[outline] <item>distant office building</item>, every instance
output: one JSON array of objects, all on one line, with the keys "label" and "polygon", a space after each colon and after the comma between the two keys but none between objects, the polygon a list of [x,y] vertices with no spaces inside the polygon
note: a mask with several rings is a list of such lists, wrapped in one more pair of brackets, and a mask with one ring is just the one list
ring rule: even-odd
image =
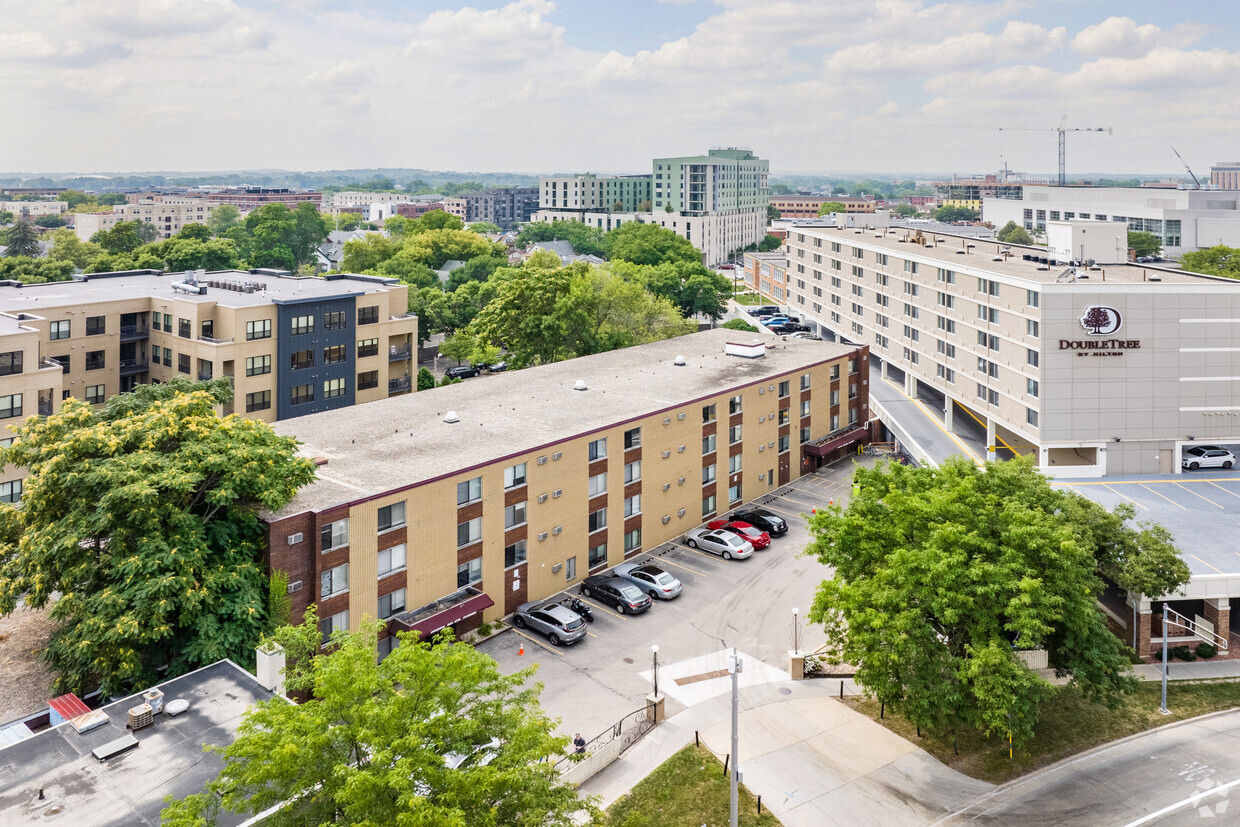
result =
[{"label": "distant office building", "polygon": [[67,202],[61,201],[0,201],[0,211],[12,212],[15,217],[19,217],[24,213],[30,218],[52,215],[60,215],[68,210]]},{"label": "distant office building", "polygon": [[436,197],[435,201],[427,201],[396,204],[396,215],[409,218],[418,218],[430,211],[444,209],[444,203],[442,198]]},{"label": "distant office building", "polygon": [[97,232],[110,229],[118,223],[138,220],[152,224],[158,229],[163,239],[168,239],[180,232],[188,224],[205,224],[216,206],[200,198],[161,196],[159,201],[144,201],[134,204],[116,205],[111,212],[79,213],[74,215],[74,229],[80,239],[87,241]]},{"label": "distant office building", "polygon": [[264,205],[274,203],[281,203],[292,209],[304,202],[313,203],[317,209],[322,209],[323,194],[319,192],[301,191],[284,188],[247,187],[238,189],[228,189],[217,192],[209,193],[206,197],[209,204],[232,204],[244,213]]},{"label": "distant office building", "polygon": [[873,199],[861,197],[834,196],[786,195],[770,196],[770,205],[778,210],[782,218],[812,218],[818,216],[818,211],[823,203],[832,202],[843,204],[847,213],[875,213],[876,205]]},{"label": "distant office building", "polygon": [[1210,184],[1217,189],[1234,190],[1240,190],[1240,162],[1221,162],[1211,167]]}]

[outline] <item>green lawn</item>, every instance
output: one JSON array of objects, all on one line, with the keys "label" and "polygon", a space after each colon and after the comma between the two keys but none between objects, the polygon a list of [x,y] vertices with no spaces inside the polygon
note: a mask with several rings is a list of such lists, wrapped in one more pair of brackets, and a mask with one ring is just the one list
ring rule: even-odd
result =
[{"label": "green lawn", "polygon": [[[1120,738],[1188,718],[1240,706],[1240,682],[1192,682],[1172,681],[1168,688],[1169,716],[1159,713],[1161,689],[1159,682],[1142,682],[1134,695],[1125,697],[1116,710],[1088,702],[1076,689],[1065,687],[1043,705],[1041,718],[1031,741],[1015,747],[1013,759],[1009,759],[1006,737],[993,736],[988,739],[978,733],[962,732],[959,737],[959,755],[954,754],[951,733],[918,736],[914,726],[888,710],[881,724],[925,749],[948,766],[973,777],[996,783],[1001,783],[1086,750]],[[875,719],[879,716],[879,702],[861,698],[848,699],[857,710]]]},{"label": "green lawn", "polygon": [[[730,813],[730,793],[728,779],[724,776],[722,763],[707,749],[691,745],[677,753],[635,786],[627,795],[613,803],[607,812],[603,823],[609,827],[721,827],[728,824]],[[756,798],[742,785],[739,791],[739,824],[748,827],[780,827],[780,822],[765,809],[758,816]]]},{"label": "green lawn", "polygon": [[735,299],[738,304],[746,306],[757,306],[766,303],[766,300],[756,292],[744,292],[736,294]]}]

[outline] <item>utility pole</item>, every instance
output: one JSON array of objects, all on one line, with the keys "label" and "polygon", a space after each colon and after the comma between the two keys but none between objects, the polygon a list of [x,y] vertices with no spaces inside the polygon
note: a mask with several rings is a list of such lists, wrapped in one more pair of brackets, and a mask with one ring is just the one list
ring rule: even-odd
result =
[{"label": "utility pole", "polygon": [[1162,630],[1163,634],[1162,653],[1162,681],[1161,704],[1160,712],[1163,714],[1170,714],[1167,705],[1168,654],[1168,609],[1167,604],[1164,600],[1163,607],[1163,613]]},{"label": "utility pole", "polygon": [[738,827],[739,813],[738,803],[739,755],[739,743],[738,710],[739,704],[738,683],[739,675],[742,670],[742,664],[734,645],[728,667],[731,674],[732,704],[730,797],[730,827]]}]

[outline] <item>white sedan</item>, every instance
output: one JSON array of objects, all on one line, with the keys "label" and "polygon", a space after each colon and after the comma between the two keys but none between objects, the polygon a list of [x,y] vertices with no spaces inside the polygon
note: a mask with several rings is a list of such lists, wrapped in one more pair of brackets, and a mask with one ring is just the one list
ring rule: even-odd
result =
[{"label": "white sedan", "polygon": [[1219,448],[1202,450],[1198,453],[1190,451],[1185,453],[1182,459],[1182,467],[1191,470],[1202,468],[1220,467],[1224,469],[1231,469],[1236,461],[1235,455],[1230,451]]},{"label": "white sedan", "polygon": [[734,533],[723,530],[713,530],[705,528],[696,528],[686,533],[686,544],[692,548],[698,548],[721,556],[726,560],[747,558],[753,554],[754,548],[751,543]]}]

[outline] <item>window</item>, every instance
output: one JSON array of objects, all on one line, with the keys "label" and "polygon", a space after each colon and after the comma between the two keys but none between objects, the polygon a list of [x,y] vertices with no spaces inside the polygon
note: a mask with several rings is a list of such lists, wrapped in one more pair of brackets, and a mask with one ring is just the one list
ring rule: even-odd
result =
[{"label": "window", "polygon": [[166,367],[171,367],[172,361],[173,352],[171,348],[165,347],[163,353],[163,365]]},{"label": "window", "polygon": [[505,547],[505,569],[525,562],[527,558],[527,541],[523,539]]},{"label": "window", "polygon": [[308,403],[314,401],[314,386],[311,384],[295,385],[291,388],[290,399],[292,405],[296,405]]},{"label": "window", "polygon": [[988,321],[993,324],[999,324],[999,310],[996,308],[992,308],[979,304],[978,307],[978,317],[979,319]]},{"label": "window", "polygon": [[323,364],[328,365],[341,363],[347,361],[347,346],[343,345],[336,345],[324,349],[324,355]]},{"label": "window", "polygon": [[1027,363],[1032,366],[1037,367],[1039,363],[1039,356],[1038,351],[1031,349],[1027,349]]},{"label": "window", "polygon": [[101,369],[105,368],[105,352],[101,350],[87,352],[85,358],[85,369],[89,371]]},{"label": "window", "polygon": [[909,317],[915,319],[919,318],[919,309],[908,303],[904,303],[904,314]]},{"label": "window", "polygon": [[800,389],[804,391],[810,389],[811,385],[810,374],[805,374],[800,377]]},{"label": "window", "polygon": [[739,484],[730,486],[728,490],[728,496],[730,505],[739,502],[742,496],[741,491],[741,487]]},{"label": "window", "polygon": [[323,386],[324,388],[324,399],[336,398],[345,395],[347,388],[347,380],[343,378],[324,380]]},{"label": "window", "polygon": [[348,591],[348,562],[325,571],[321,575],[321,589],[320,598],[324,599]]},{"label": "window", "polygon": [[938,328],[948,333],[955,334],[955,321],[941,316],[937,316]]},{"label": "window", "polygon": [[457,484],[457,500],[458,506],[469,504],[481,500],[481,477],[476,477]]},{"label": "window", "polygon": [[999,351],[999,339],[997,336],[988,334],[983,331],[978,331],[977,333],[978,347]]},{"label": "window", "polygon": [[905,325],[904,328],[904,336],[914,342],[919,341],[919,331],[911,326]]},{"label": "window", "polygon": [[357,390],[360,391],[377,387],[379,383],[377,370],[373,370],[357,374]]},{"label": "window", "polygon": [[716,421],[716,404],[711,404],[702,407],[702,420],[703,424],[710,423]]},{"label": "window", "polygon": [[371,306],[369,307],[359,307],[357,310],[357,325],[374,324],[379,321],[379,306]]},{"label": "window", "polygon": [[314,331],[314,315],[305,315],[292,317],[291,322],[291,335],[297,335],[308,334]]},{"label": "window", "polygon": [[178,318],[178,335],[182,338],[192,338],[192,327],[191,320],[183,318]]},{"label": "window", "polygon": [[387,595],[382,596],[378,598],[378,616],[380,620],[385,620],[405,610],[406,606],[406,589],[402,588]]},{"label": "window", "polygon": [[1031,378],[1027,378],[1027,393],[1032,396],[1037,397],[1039,394],[1039,384],[1037,380]]},{"label": "window", "polygon": [[291,363],[291,368],[294,370],[304,369],[313,367],[315,362],[313,350],[302,350],[293,352],[290,357]]},{"label": "window", "polygon": [[271,371],[271,355],[262,355],[264,356],[250,357],[246,357],[246,376],[251,376],[269,374]]},{"label": "window", "polygon": [[349,521],[347,517],[324,525],[320,531],[321,551],[325,552],[349,545]]},{"label": "window", "polygon": [[588,452],[588,458],[591,462],[607,457],[607,442],[606,438],[602,438],[589,443]]},{"label": "window", "polygon": [[12,351],[14,352],[0,353],[0,375],[8,375],[19,374],[23,372],[23,351]]},{"label": "window", "polygon": [[910,282],[905,282],[903,287],[904,293],[916,297],[919,295],[919,288],[917,284]]},{"label": "window", "polygon": [[591,533],[604,529],[607,525],[607,509],[605,507],[590,513],[588,519],[588,532]]},{"label": "window", "polygon": [[342,330],[346,329],[347,324],[346,319],[346,313],[343,311],[332,311],[324,314],[324,330],[329,331]]},{"label": "window", "polygon": [[937,294],[937,302],[939,306],[950,308],[955,308],[955,297],[949,294],[939,291]]},{"label": "window", "polygon": [[734,415],[742,412],[742,396],[740,395],[729,398],[729,414]]},{"label": "window", "polygon": [[22,480],[16,480],[10,482],[0,483],[0,502],[13,504],[20,503],[22,495]]},{"label": "window", "polygon": [[152,313],[152,328],[158,331],[162,329],[161,320],[161,313]]},{"label": "window", "polygon": [[729,444],[735,444],[741,441],[742,437],[742,425],[737,425],[729,428]]},{"label": "window", "polygon": [[955,346],[942,340],[937,340],[937,349],[939,353],[948,357],[949,358],[955,358]]},{"label": "window", "polygon": [[403,543],[396,546],[378,551],[378,573],[380,577],[406,568],[407,562],[407,545]]},{"label": "window", "polygon": [[954,383],[954,370],[947,368],[941,364],[937,364],[936,367],[938,377],[949,383]]},{"label": "window", "polygon": [[702,505],[702,516],[705,517],[714,513],[716,509],[716,496],[713,494],[703,498]]},{"label": "window", "polygon": [[590,477],[588,481],[588,496],[593,497],[605,493],[607,489],[607,476],[605,472]]},{"label": "window", "polygon": [[505,480],[504,485],[505,489],[510,489],[526,485],[526,463],[520,463],[505,469]]},{"label": "window", "polygon": [[458,589],[481,581],[481,557],[458,565],[458,576],[457,581]]},{"label": "window", "polygon": [[[59,363],[62,369],[62,373],[67,374],[70,372],[70,355],[61,355],[53,357],[53,361]],[[159,362],[158,349],[153,347],[153,360],[157,365]]]},{"label": "window", "polygon": [[320,621],[319,626],[322,638],[322,646],[327,646],[330,642],[332,634],[336,631],[344,631],[348,629],[348,611],[346,610]]},{"label": "window", "polygon": [[607,544],[604,542],[590,548],[588,554],[588,566],[592,569],[598,566],[604,565],[607,561]]},{"label": "window", "polygon": [[836,364],[831,366],[830,373],[830,381],[838,381],[840,377],[840,365]]},{"label": "window", "polygon": [[799,433],[800,443],[803,444],[810,440],[810,428],[807,426],[801,428]]},{"label": "window", "polygon": [[172,318],[171,314],[165,313],[163,316],[163,326],[165,331],[171,333],[173,329],[172,326]]},{"label": "window", "polygon": [[[0,419],[5,418],[18,417],[23,415],[23,394],[18,394],[0,396]],[[100,402],[102,400],[102,385],[90,387],[99,389]],[[91,401],[88,397],[87,401]]]},{"label": "window", "polygon": [[98,335],[102,335],[106,333],[106,316],[91,316],[86,318],[86,336]]},{"label": "window", "polygon": [[641,446],[641,427],[629,430],[624,433],[624,447],[626,450],[639,447]]},{"label": "window", "polygon": [[790,438],[787,434],[778,438],[778,449],[781,454],[788,451],[790,447]]},{"label": "window", "polygon": [[510,529],[526,523],[527,519],[527,500],[505,507],[505,530]]},{"label": "window", "polygon": [[955,284],[956,280],[954,272],[950,270],[939,268],[937,274],[938,280],[950,284]]},{"label": "window", "polygon": [[626,464],[624,468],[624,481],[626,485],[633,482],[640,480],[641,476],[641,461],[637,460]]},{"label": "window", "polygon": [[1039,307],[1039,301],[1040,299],[1039,292],[1034,290],[1027,290],[1027,304],[1031,307]]},{"label": "window", "polygon": [[[830,393],[830,406],[837,406],[839,403],[839,389],[832,389]],[[788,424],[782,418],[780,424]]]},{"label": "window", "polygon": [[810,400],[802,400],[800,407],[800,415],[802,418],[806,417],[810,415]]},{"label": "window", "polygon": [[[85,397],[87,402],[91,404],[100,404],[105,401],[105,386],[101,384],[87,386],[85,390]],[[20,394],[16,397],[20,400]]]},{"label": "window", "polygon": [[271,390],[263,390],[265,391],[254,392],[246,394],[246,412],[250,413],[263,410],[267,410],[271,408]]},{"label": "window", "polygon": [[996,406],[999,404],[999,394],[997,390],[988,390],[988,401],[989,405]]},{"label": "window", "polygon": [[481,518],[475,518],[458,524],[458,538],[457,536],[458,547],[464,547],[480,541],[481,537]]},{"label": "window", "polygon": [[182,353],[178,355],[178,372],[186,374],[190,374],[191,370],[191,357],[187,354]]},{"label": "window", "polygon": [[627,555],[641,547],[641,529],[637,528],[624,534],[624,553]]},{"label": "window", "polygon": [[363,358],[377,355],[378,351],[378,339],[367,339],[365,340],[359,340],[357,344],[357,354],[358,358]]},{"label": "window", "polygon": [[576,556],[568,558],[565,562],[565,566],[566,582],[570,582],[576,579]]},{"label": "window", "polygon": [[702,468],[702,482],[704,486],[715,481],[716,477],[716,467],[713,463]]},{"label": "window", "polygon": [[626,498],[624,502],[624,516],[627,518],[641,513],[640,494]]},{"label": "window", "polygon": [[729,457],[729,474],[739,473],[742,469],[742,455],[740,454]]},{"label": "window", "polygon": [[703,437],[702,444],[702,450],[703,456],[705,456],[715,452],[716,448],[716,435],[712,434],[707,436]]},{"label": "window", "polygon": [[1029,319],[1027,320],[1027,335],[1037,337],[1039,334],[1039,322],[1035,320]]},{"label": "window", "polygon": [[378,508],[377,529],[380,532],[406,525],[406,501],[396,503]]},{"label": "window", "polygon": [[247,321],[246,326],[246,340],[252,340],[267,339],[271,337],[271,319],[262,319],[264,320]]}]

